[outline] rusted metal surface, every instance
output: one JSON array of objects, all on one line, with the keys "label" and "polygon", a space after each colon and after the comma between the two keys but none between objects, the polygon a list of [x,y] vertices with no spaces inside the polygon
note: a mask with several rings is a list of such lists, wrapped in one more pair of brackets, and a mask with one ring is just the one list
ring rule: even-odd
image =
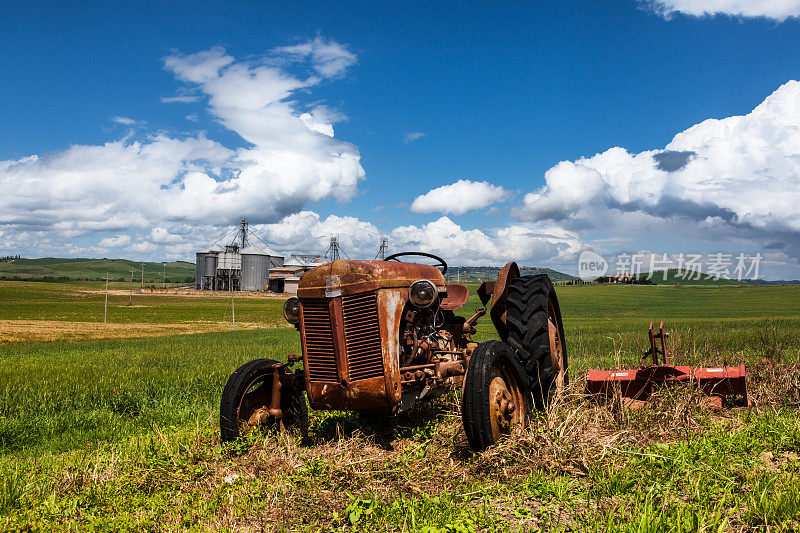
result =
[{"label": "rusted metal surface", "polygon": [[469,297],[469,290],[465,285],[456,283],[448,283],[446,286],[446,296],[441,303],[441,308],[445,310],[449,310],[453,311],[459,309],[465,305]]},{"label": "rusted metal surface", "polygon": [[[309,402],[315,409],[386,410],[399,400],[399,362],[397,358],[398,342],[399,331],[397,325],[402,307],[398,305],[400,298],[397,289],[385,289],[361,294],[352,293],[327,299],[301,298],[301,332]],[[312,319],[311,328],[306,325],[306,315]],[[318,325],[322,323],[330,328],[330,334]],[[326,309],[326,318],[317,315]],[[319,301],[325,302],[327,306],[320,306]]]},{"label": "rusted metal surface", "polygon": [[565,362],[565,349],[563,336],[563,332],[559,327],[557,323],[555,307],[551,299],[548,303],[548,333],[550,349],[550,355],[552,368],[555,374],[555,382],[557,392],[563,390],[566,384],[566,380],[567,370]]},{"label": "rusted metal surface", "polygon": [[468,334],[473,334],[476,332],[475,327],[479,319],[486,315],[486,307],[475,308],[475,313],[468,319],[467,319],[462,327],[463,333]]},{"label": "rusted metal surface", "polygon": [[489,387],[489,418],[494,441],[498,442],[503,436],[508,435],[516,428],[523,426],[524,410],[517,407],[524,405],[523,393],[512,371],[504,367],[494,367],[492,371],[492,377]]},{"label": "rusted metal surface", "polygon": [[500,337],[505,341],[507,337],[506,315],[507,311],[506,305],[508,293],[508,289],[510,282],[519,277],[520,273],[518,266],[515,262],[509,262],[502,269],[492,287],[492,303],[490,313],[490,317]]},{"label": "rusted metal surface", "polygon": [[380,326],[378,318],[377,299],[377,293],[372,292],[359,295],[342,296],[346,358],[348,369],[348,381],[354,381],[382,376],[384,367],[381,346]]},{"label": "rusted metal surface", "polygon": [[642,355],[645,360],[648,356],[652,358],[653,365],[658,365],[662,363],[659,358],[659,354],[663,359],[663,364],[667,365],[669,362],[666,351],[666,340],[670,335],[664,331],[664,324],[661,320],[658,333],[654,332],[653,322],[650,323],[648,335],[649,339],[650,347],[649,351]]},{"label": "rusted metal surface", "polygon": [[[640,407],[658,387],[685,384],[697,386],[703,393],[709,396],[709,407],[719,407],[726,405],[747,406],[748,402],[745,365],[735,367],[693,368],[686,366],[674,366],[667,364],[666,345],[667,334],[664,330],[662,321],[658,334],[654,331],[652,322],[649,329],[650,350],[644,353],[644,359],[652,358],[652,364],[633,370],[589,370],[587,377],[587,391],[591,394],[600,397],[612,397],[619,394],[630,407]],[[663,356],[663,364],[658,357]]]},{"label": "rusted metal surface", "polygon": [[281,407],[281,391],[287,385],[291,387],[295,385],[291,375],[286,372],[285,364],[277,363],[271,367],[271,373],[257,377],[252,382],[248,383],[237,407],[237,416],[240,432],[245,435],[251,427],[273,423],[277,425],[278,429],[283,430],[283,413]]},{"label": "rusted metal surface", "polygon": [[446,290],[446,282],[440,271],[435,266],[413,263],[376,261],[346,260],[337,260],[311,270],[302,277],[298,291],[299,298],[322,298],[357,293],[384,288],[406,288],[416,280],[427,279],[433,282],[441,292]]},{"label": "rusted metal surface", "polygon": [[278,421],[279,427],[282,431],[284,429],[282,420],[283,416],[281,405],[281,393],[282,385],[280,375],[282,368],[275,368],[272,373],[272,380],[271,395],[268,413]]},{"label": "rusted metal surface", "polygon": [[301,300],[301,336],[304,358],[304,364],[309,381],[335,383],[339,381],[339,376],[337,368],[330,309],[330,301],[319,298]]},{"label": "rusted metal surface", "polygon": [[[399,404],[405,387],[422,390],[459,385],[458,378],[465,374],[469,354],[470,333],[474,332],[474,324],[486,311],[481,309],[469,322],[452,314],[452,310],[461,307],[469,297],[467,287],[456,284],[446,285],[441,272],[431,265],[397,262],[337,260],[309,271],[302,279],[298,291],[301,307],[300,331],[302,339],[305,386],[311,406],[316,409],[332,409],[392,412]],[[435,309],[410,309],[406,317],[409,285],[420,279],[429,279],[446,296]],[[444,322],[433,332],[415,325],[417,313],[450,313],[445,320],[432,318],[429,322]],[[415,360],[425,364],[407,368]],[[404,332],[400,331],[401,323],[406,324]],[[401,369],[401,354],[408,353],[403,359]]]}]

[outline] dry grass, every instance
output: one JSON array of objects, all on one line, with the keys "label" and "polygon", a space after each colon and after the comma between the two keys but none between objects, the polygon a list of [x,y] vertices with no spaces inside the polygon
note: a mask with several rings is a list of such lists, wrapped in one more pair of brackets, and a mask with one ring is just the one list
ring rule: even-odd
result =
[{"label": "dry grass", "polygon": [[[748,429],[747,415],[758,415],[786,405],[785,388],[800,376],[798,365],[777,365],[770,371],[758,367],[749,385],[760,393],[753,407],[712,412],[704,408],[703,397],[687,387],[661,392],[643,409],[630,409],[615,400],[601,405],[582,395],[582,376],[576,376],[569,390],[552,404],[548,413],[535,415],[529,428],[481,454],[470,454],[462,428],[457,393],[421,406],[392,421],[365,422],[352,414],[314,412],[312,442],[302,443],[296,436],[269,434],[221,448],[214,428],[214,412],[199,416],[191,433],[179,435],[156,426],[149,435],[134,439],[125,451],[75,455],[82,464],[56,468],[43,486],[54,494],[53,506],[60,513],[74,501],[85,501],[89,494],[98,501],[96,510],[122,507],[114,513],[131,513],[143,521],[151,514],[131,503],[146,494],[156,505],[158,520],[149,527],[162,532],[194,527],[235,531],[369,530],[370,517],[351,525],[344,511],[361,502],[370,512],[383,513],[397,502],[428,502],[443,497],[442,512],[441,524],[453,520],[447,512],[494,521],[498,530],[603,529],[598,517],[636,516],[638,497],[648,486],[633,486],[627,494],[592,496],[600,472],[630,472],[637,460],[676,462],[668,447],[690,443],[721,427],[730,436]],[[736,482],[738,493],[745,494],[759,470],[784,477],[798,457],[793,451],[759,451],[756,470],[742,474],[741,457],[731,457],[732,470],[722,470],[708,459],[699,458],[677,470],[671,497],[673,503],[692,498],[681,478],[701,475]],[[744,502],[729,511],[724,531],[759,531]],[[385,516],[379,530],[421,529]],[[632,471],[635,479],[647,478],[649,471]],[[484,524],[474,530],[495,529]],[[424,520],[438,520],[435,513]]]},{"label": "dry grass", "polygon": [[[231,299],[231,292],[227,291],[218,291],[187,289],[169,288],[135,288],[132,295],[161,296],[177,296],[191,298],[222,298]],[[235,292],[234,299],[262,299],[285,300],[288,296],[285,294],[280,294],[260,292]],[[72,291],[77,294],[105,294],[105,287],[94,287],[88,288],[80,287]],[[107,293],[111,296],[130,296],[130,289],[109,288]]]},{"label": "dry grass", "polygon": [[[270,530],[299,527],[303,524],[331,524],[331,517],[361,496],[380,501],[391,501],[399,497],[449,495],[466,506],[487,504],[502,517],[509,529],[528,529],[547,526],[532,515],[518,515],[513,510],[522,505],[532,509],[543,503],[520,495],[518,490],[534,473],[567,479],[565,490],[590,486],[589,473],[600,468],[624,468],[627,460],[635,456],[670,459],[652,451],[654,445],[687,442],[714,427],[723,427],[733,434],[745,427],[743,408],[709,412],[700,393],[684,387],[656,394],[645,408],[629,409],[620,402],[596,403],[582,395],[582,383],[575,379],[569,391],[552,404],[547,414],[536,414],[529,428],[481,454],[474,455],[468,450],[455,395],[419,410],[390,426],[363,425],[347,417],[327,419],[330,423],[318,429],[312,445],[301,445],[297,439],[271,435],[251,443],[242,456],[230,451],[210,465],[211,476],[187,491],[216,491],[227,485],[245,484],[254,479],[268,486],[262,505],[254,514],[227,513],[213,518],[205,524],[214,529],[223,528],[246,531]],[[755,388],[762,393],[748,412],[775,409],[787,382],[800,376],[798,365],[784,366],[778,371],[753,378]],[[584,506],[566,506],[559,514],[558,523],[569,528],[581,523],[597,511],[595,503],[587,501]],[[405,437],[403,423],[419,423],[420,419],[437,419],[434,433],[428,438]],[[765,468],[784,468],[796,453],[764,454]]]},{"label": "dry grass", "polygon": [[[172,324],[78,322],[39,320],[0,320],[0,343],[38,342],[128,338],[191,334],[209,332],[228,331],[233,328],[230,322],[178,323]],[[237,322],[235,327],[242,330],[274,327],[263,323]]]}]

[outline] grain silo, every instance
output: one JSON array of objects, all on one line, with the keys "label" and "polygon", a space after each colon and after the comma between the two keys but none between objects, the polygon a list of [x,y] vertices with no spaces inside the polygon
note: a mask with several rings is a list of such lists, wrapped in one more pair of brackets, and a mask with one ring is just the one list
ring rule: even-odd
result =
[{"label": "grain silo", "polygon": [[273,250],[265,246],[248,246],[241,251],[241,290],[246,291],[265,291],[268,284],[270,268],[283,265],[283,257],[279,255]]},{"label": "grain silo", "polygon": [[202,288],[208,290],[215,290],[217,285],[216,279],[217,263],[218,255],[221,250],[220,248],[212,246],[207,253],[204,254],[203,280],[203,284]]},{"label": "grain silo", "polygon": [[241,251],[241,282],[240,289],[243,291],[261,291],[265,290],[269,273],[269,253],[255,246],[249,246]]},{"label": "grain silo", "polygon": [[267,286],[269,278],[269,268],[283,265],[283,257],[265,245],[263,247],[250,245],[249,236],[255,236],[263,245],[263,241],[249,230],[247,220],[243,219],[232,242],[224,247],[214,245],[206,252],[201,252],[196,254],[197,261],[195,287],[208,290],[230,290],[265,291]]},{"label": "grain silo", "polygon": [[202,280],[205,264],[205,258],[206,254],[202,252],[198,252],[196,255],[196,268],[194,286],[195,289],[202,289]]},{"label": "grain silo", "polygon": [[225,250],[220,252],[217,257],[216,267],[217,271],[223,270],[226,271],[236,271],[241,269],[241,256],[239,252],[238,246],[226,246]]},{"label": "grain silo", "polygon": [[216,267],[216,289],[236,291],[240,290],[241,264],[242,260],[238,244],[233,244],[225,247],[224,251],[219,252],[217,256]]}]

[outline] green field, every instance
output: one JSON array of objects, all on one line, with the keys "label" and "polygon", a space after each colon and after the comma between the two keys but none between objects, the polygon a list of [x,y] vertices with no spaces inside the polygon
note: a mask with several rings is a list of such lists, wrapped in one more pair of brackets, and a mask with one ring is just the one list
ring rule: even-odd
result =
[{"label": "green field", "polygon": [[[21,280],[60,281],[75,280],[79,281],[104,280],[107,273],[110,280],[121,281],[130,281],[132,268],[134,282],[142,283],[142,263],[123,259],[86,259],[42,258],[32,259],[21,258],[0,261],[0,280]],[[183,261],[160,263],[144,262],[144,283],[151,284],[163,283],[165,274],[167,283],[193,283],[195,275],[195,264]]]},{"label": "green field", "polygon": [[[104,289],[102,283],[81,285],[53,283],[0,282],[0,320],[55,320],[85,322],[102,322],[104,317]],[[112,323],[185,323],[211,321],[231,321],[231,298],[188,297],[177,294],[140,293],[137,289],[132,296],[133,306],[128,305],[131,300],[126,285],[121,283],[109,297],[108,321]],[[285,324],[281,314],[283,300],[254,294],[236,294],[234,306],[237,320],[244,322],[255,322],[267,325]]]},{"label": "green field", "polygon": [[[267,357],[284,360],[287,353],[299,351],[297,331],[280,325],[280,299],[254,298],[236,300],[236,318],[264,329],[125,339],[7,343],[0,345],[0,530],[138,531],[213,530],[477,531],[540,530],[605,531],[787,531],[800,529],[800,418],[797,413],[800,351],[800,286],[569,286],[558,289],[566,329],[573,393],[533,423],[529,433],[475,457],[467,453],[455,393],[392,421],[363,421],[351,413],[312,413],[312,446],[288,437],[257,439],[222,447],[217,438],[217,408],[222,387],[233,369],[252,358]],[[641,412],[597,405],[582,398],[580,384],[586,368],[636,364],[650,320],[666,321],[673,360],[694,364],[748,364],[749,388],[755,405],[749,409],[708,412],[691,390],[658,399]],[[61,321],[94,323],[102,320],[103,295],[90,285],[0,282],[0,325],[20,320],[42,321],[42,327]],[[125,294],[110,299],[109,318],[111,325],[214,322],[230,320],[230,299],[135,294],[132,308]],[[479,330],[479,341],[494,337],[488,319]],[[468,315],[478,303],[474,296],[463,312]]]}]

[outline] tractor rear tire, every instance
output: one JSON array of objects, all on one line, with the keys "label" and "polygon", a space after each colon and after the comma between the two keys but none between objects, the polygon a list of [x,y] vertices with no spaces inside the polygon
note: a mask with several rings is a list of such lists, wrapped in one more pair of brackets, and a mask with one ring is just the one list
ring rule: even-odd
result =
[{"label": "tractor rear tire", "polygon": [[[272,383],[272,375],[278,362],[270,359],[257,359],[242,365],[231,375],[223,391],[220,406],[220,437],[222,442],[231,442],[249,431],[252,427],[249,422],[251,416],[261,409],[268,408],[271,397]],[[283,429],[299,431],[303,438],[307,438],[308,426],[308,409],[303,392],[295,389],[281,388],[281,404]],[[266,429],[270,428],[279,429],[281,425],[277,419],[271,416],[265,416],[261,425]]]},{"label": "tractor rear tire", "polygon": [[522,429],[528,424],[531,410],[530,392],[527,386],[527,378],[512,349],[506,344],[500,341],[488,341],[478,345],[471,355],[463,386],[461,411],[463,426],[471,449],[476,452],[480,452],[495,444],[505,436]]},{"label": "tractor rear tire", "polygon": [[516,352],[528,378],[528,382],[536,409],[544,411],[557,391],[568,386],[568,361],[563,327],[560,310],[554,287],[549,277],[545,274],[522,276],[510,281],[507,303],[507,342]]}]

